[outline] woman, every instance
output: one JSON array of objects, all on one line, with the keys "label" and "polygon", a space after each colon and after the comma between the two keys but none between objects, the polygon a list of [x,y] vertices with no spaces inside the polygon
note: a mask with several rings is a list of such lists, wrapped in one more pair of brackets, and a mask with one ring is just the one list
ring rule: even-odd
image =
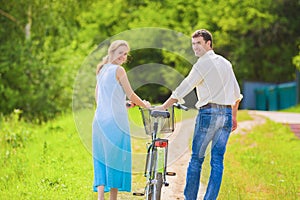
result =
[{"label": "woman", "polygon": [[128,43],[123,40],[117,40],[112,43],[108,50],[108,54],[98,66],[96,71],[97,77],[97,82],[95,94],[97,104],[93,124],[93,149],[94,171],[94,183],[93,188],[95,192],[98,192],[98,200],[104,200],[104,192],[110,191],[110,200],[116,200],[118,191],[131,191],[131,144],[130,140],[128,116],[126,105],[126,96],[132,103],[132,105],[136,105],[147,108],[151,107],[150,103],[144,100],[142,100],[134,93],[128,80],[126,72],[121,65],[126,62],[128,53],[130,49]]}]

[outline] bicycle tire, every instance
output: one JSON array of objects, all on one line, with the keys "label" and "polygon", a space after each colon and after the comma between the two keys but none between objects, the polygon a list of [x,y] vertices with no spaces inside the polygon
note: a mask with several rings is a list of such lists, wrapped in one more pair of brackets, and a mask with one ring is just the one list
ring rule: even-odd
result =
[{"label": "bicycle tire", "polygon": [[148,160],[147,173],[149,173],[150,182],[148,182],[148,185],[146,187],[146,200],[155,200],[156,198],[156,183],[151,182],[156,179],[156,174],[157,174],[156,170],[157,160],[157,149],[155,147],[151,147],[153,148],[149,156]]},{"label": "bicycle tire", "polygon": [[[156,179],[157,181],[155,185],[149,185],[147,186],[149,191],[148,195],[146,199],[149,200],[160,200],[161,198],[161,191],[163,183],[162,174],[163,173],[157,173],[156,175]],[[154,197],[155,194],[155,199]],[[155,193],[154,191],[155,189]]]},{"label": "bicycle tire", "polygon": [[162,173],[157,173],[156,176],[156,181],[157,179],[156,186],[156,193],[155,191],[156,196],[156,200],[160,200],[161,198],[161,191],[163,183],[163,179],[162,175],[163,177]]}]

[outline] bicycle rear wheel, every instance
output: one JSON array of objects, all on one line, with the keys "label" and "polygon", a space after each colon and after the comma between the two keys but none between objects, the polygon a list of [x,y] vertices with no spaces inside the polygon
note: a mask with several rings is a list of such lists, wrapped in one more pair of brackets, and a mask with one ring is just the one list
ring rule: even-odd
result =
[{"label": "bicycle rear wheel", "polygon": [[156,189],[155,187],[156,191],[155,193],[156,197],[156,200],[160,200],[161,198],[161,191],[163,183],[162,173],[157,173],[156,176],[156,181],[157,179],[156,185]]},{"label": "bicycle rear wheel", "polygon": [[147,183],[145,190],[146,200],[155,200],[154,196],[155,190],[154,191],[155,183],[155,175],[157,160],[157,149],[152,145],[151,145],[148,151],[148,153],[146,163],[146,168],[145,175],[146,175],[148,180]]},{"label": "bicycle rear wheel", "polygon": [[154,184],[148,184],[146,190],[146,196],[147,194],[146,199],[149,200],[160,200],[161,198],[161,192],[163,181],[162,177],[162,173],[156,173],[156,178],[155,178],[156,180]]},{"label": "bicycle rear wheel", "polygon": [[162,172],[158,171],[158,150],[156,147],[152,146],[152,151],[150,150],[148,155],[147,158],[147,165],[146,174],[148,174],[148,180],[149,180],[145,189],[146,199],[147,200],[160,200],[161,198],[161,190],[163,183],[163,176]]}]

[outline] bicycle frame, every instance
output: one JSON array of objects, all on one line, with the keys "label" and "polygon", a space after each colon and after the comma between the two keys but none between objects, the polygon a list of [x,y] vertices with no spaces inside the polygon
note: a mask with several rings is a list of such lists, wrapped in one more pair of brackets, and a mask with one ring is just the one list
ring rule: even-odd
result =
[{"label": "bicycle frame", "polygon": [[[151,143],[148,144],[144,175],[147,180],[145,189],[145,193],[133,193],[134,195],[139,196],[146,196],[146,200],[160,200],[161,196],[161,190],[162,186],[170,186],[166,179],[166,175],[176,176],[176,173],[172,172],[167,172],[168,145],[168,139],[162,139],[157,137],[158,133],[162,131],[164,125],[163,123],[160,131],[159,128],[160,121],[166,119],[172,121],[166,124],[168,125],[165,132],[174,132],[174,107],[182,109],[187,110],[187,108],[179,104],[173,104],[171,112],[167,111],[149,110],[151,118],[149,121],[146,120],[147,116],[145,116],[144,109],[140,108],[142,115],[145,128],[146,134],[151,134]],[[150,125],[146,123],[150,123]]]},{"label": "bicycle frame", "polygon": [[[150,113],[154,118],[152,138],[152,143],[148,146],[147,153],[146,162],[144,175],[147,180],[147,182],[145,190],[146,200],[156,200],[160,199],[162,185],[164,184],[168,185],[166,181],[166,168],[168,149],[168,139],[163,139],[157,138],[158,129],[159,121],[161,118],[166,118],[171,115],[167,112],[154,111]],[[162,164],[160,157],[164,158]],[[160,153],[162,149],[165,152]]]}]

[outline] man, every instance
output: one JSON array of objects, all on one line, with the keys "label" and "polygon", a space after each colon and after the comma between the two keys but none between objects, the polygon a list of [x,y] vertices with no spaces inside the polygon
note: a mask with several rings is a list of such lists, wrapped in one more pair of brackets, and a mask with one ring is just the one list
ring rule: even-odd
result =
[{"label": "man", "polygon": [[198,61],[194,64],[189,74],[175,90],[167,101],[157,108],[160,109],[166,109],[177,102],[184,103],[183,97],[184,97],[195,88],[197,93],[198,100],[196,106],[199,110],[196,122],[192,146],[192,154],[187,171],[186,184],[184,194],[186,200],[196,200],[200,184],[200,178],[202,166],[205,156],[206,149],[209,143],[212,142],[211,151],[211,169],[209,181],[204,199],[212,200],[217,198],[221,184],[223,172],[223,162],[227,141],[231,131],[235,130],[237,126],[237,120],[236,120],[239,103],[242,98],[239,86],[234,74],[231,63],[223,57],[214,53],[213,48],[213,41],[211,33],[203,29],[194,32],[192,36],[192,46],[196,56],[199,57]]}]

